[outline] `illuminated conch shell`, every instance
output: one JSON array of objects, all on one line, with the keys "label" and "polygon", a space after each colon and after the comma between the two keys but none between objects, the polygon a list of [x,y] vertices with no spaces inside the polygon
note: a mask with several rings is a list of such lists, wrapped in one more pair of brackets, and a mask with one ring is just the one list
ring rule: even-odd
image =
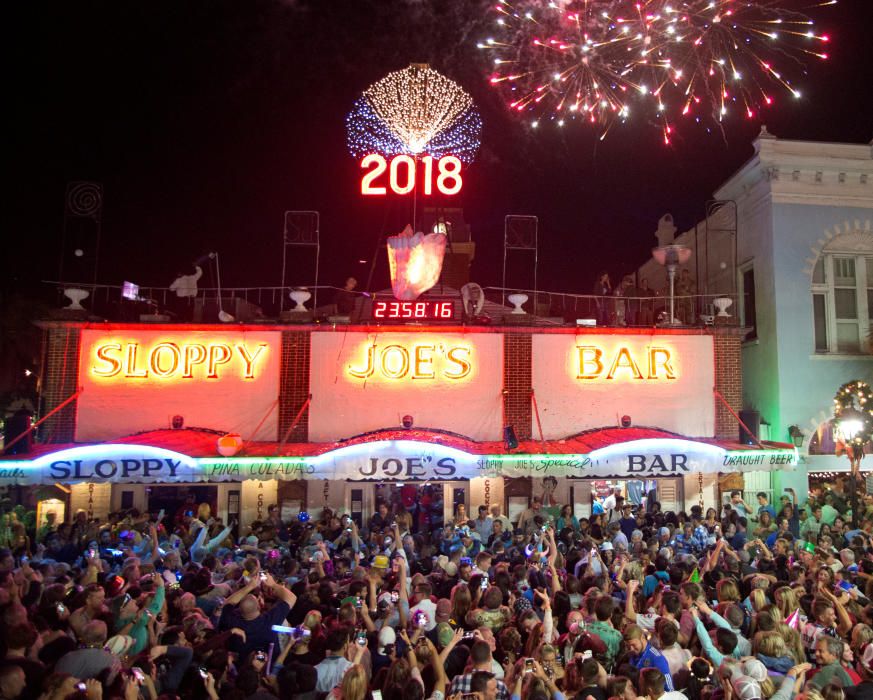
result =
[{"label": "illuminated conch shell", "polygon": [[402,233],[387,239],[387,248],[393,292],[396,299],[403,301],[416,300],[420,295],[433,287],[439,279],[446,247],[446,236],[438,233],[423,234],[422,232],[414,233],[408,224]]}]

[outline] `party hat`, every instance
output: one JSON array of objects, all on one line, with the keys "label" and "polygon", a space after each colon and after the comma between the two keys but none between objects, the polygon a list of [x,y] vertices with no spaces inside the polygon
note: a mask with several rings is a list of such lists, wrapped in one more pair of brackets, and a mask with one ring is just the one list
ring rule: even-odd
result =
[{"label": "party hat", "polygon": [[698,567],[695,567],[691,574],[690,578],[690,582],[697,583],[699,583],[701,579],[700,576]]},{"label": "party hat", "polygon": [[787,618],[786,623],[789,627],[796,630],[799,629],[800,623],[800,608],[799,608]]}]

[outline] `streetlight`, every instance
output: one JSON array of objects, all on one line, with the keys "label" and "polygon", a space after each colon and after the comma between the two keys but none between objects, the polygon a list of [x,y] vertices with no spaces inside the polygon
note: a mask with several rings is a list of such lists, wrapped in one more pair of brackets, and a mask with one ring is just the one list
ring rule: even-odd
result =
[{"label": "streetlight", "polygon": [[[870,385],[856,380],[843,385],[838,391],[834,399],[834,428],[839,441],[837,454],[844,450],[850,461],[851,500],[852,506],[852,526],[858,528],[858,492],[861,485],[859,481],[861,462],[864,456],[866,444],[870,441],[873,434],[873,411],[868,403],[872,394]],[[856,408],[856,402],[860,409]]]},{"label": "streetlight", "polygon": [[790,425],[789,428],[789,434],[792,439],[793,443],[797,448],[801,448],[805,439],[805,435],[800,428],[796,425]]}]

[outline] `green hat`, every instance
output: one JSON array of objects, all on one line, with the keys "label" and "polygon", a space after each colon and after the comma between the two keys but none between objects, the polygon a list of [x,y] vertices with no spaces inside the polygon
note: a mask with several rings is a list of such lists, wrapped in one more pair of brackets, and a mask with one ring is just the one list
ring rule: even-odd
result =
[{"label": "green hat", "polygon": [[441,622],[436,627],[436,634],[438,643],[440,648],[445,648],[451,641],[454,635],[454,631],[449,623]]}]

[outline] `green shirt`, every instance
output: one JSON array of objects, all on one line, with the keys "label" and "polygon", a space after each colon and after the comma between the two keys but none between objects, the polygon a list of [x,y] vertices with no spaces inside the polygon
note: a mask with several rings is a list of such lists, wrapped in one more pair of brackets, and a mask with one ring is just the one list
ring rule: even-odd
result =
[{"label": "green shirt", "polygon": [[829,504],[822,505],[822,523],[832,526],[836,518],[839,514],[838,510]]},{"label": "green shirt", "polygon": [[603,641],[607,648],[607,665],[611,666],[619,652],[622,641],[622,634],[606,622],[599,621],[595,621],[585,626],[586,631],[596,635]]},{"label": "green shirt", "polygon": [[808,684],[820,690],[829,683],[835,680],[844,688],[848,688],[854,685],[854,683],[849,675],[843,667],[837,662],[833,662],[822,667],[813,677]]}]

